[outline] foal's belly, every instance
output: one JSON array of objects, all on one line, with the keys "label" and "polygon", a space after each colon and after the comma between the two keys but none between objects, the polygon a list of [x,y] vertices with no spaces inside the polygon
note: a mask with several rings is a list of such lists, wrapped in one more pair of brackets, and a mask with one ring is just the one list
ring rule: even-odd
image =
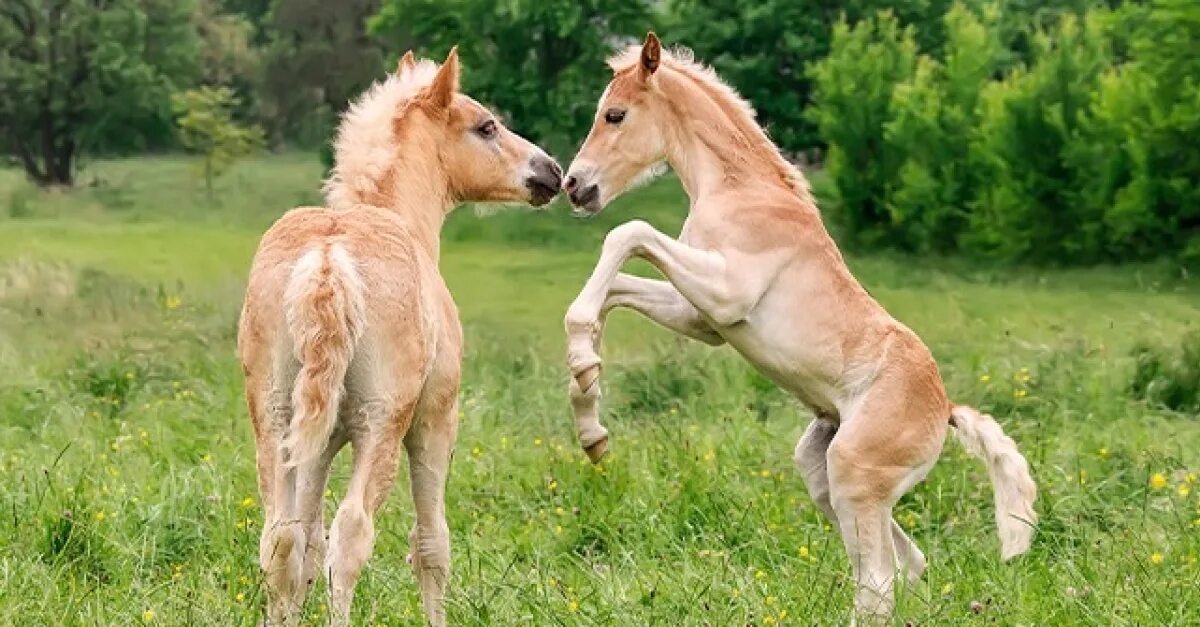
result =
[{"label": "foal's belly", "polygon": [[839,352],[827,348],[830,344],[811,337],[804,337],[799,334],[772,333],[755,325],[751,320],[720,329],[721,334],[731,346],[761,373],[816,412],[836,416],[840,397],[840,376],[842,357]]}]

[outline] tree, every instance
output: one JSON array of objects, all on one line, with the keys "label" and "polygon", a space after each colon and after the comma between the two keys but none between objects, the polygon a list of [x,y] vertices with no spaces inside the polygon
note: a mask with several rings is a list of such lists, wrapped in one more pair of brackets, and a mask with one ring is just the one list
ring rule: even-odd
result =
[{"label": "tree", "polygon": [[171,0],[4,0],[0,9],[0,149],[17,155],[29,176],[40,185],[72,183],[78,155],[85,150],[130,149],[170,138],[169,94],[176,85],[189,84],[196,72],[197,39],[189,23],[193,5]]},{"label": "tree", "polygon": [[173,104],[178,117],[180,143],[186,148],[203,156],[202,171],[208,193],[212,194],[214,180],[237,160],[260,149],[263,144],[263,133],[261,128],[240,126],[233,121],[232,111],[239,104],[231,89],[224,87],[203,87],[175,94]]},{"label": "tree", "polygon": [[815,86],[818,101],[807,113],[830,146],[827,167],[838,191],[839,209],[834,215],[850,243],[865,245],[892,244],[892,219],[886,190],[896,178],[904,157],[887,145],[884,132],[896,86],[910,80],[917,68],[917,46],[912,28],[902,26],[891,12],[882,12],[853,26],[843,21],[835,25],[830,55],[809,68],[809,75]]},{"label": "tree", "polygon": [[412,38],[422,54],[440,59],[456,43],[464,64],[463,89],[511,117],[515,128],[560,153],[578,144],[591,126],[596,101],[612,76],[603,61],[620,45],[641,40],[653,24],[649,1],[642,0],[514,0],[498,3],[490,0],[385,0],[379,14],[370,21],[371,32],[390,39]]},{"label": "tree", "polygon": [[292,139],[308,145],[326,142],[331,135],[336,116],[346,108],[348,101],[377,79],[383,78],[385,69],[383,49],[366,31],[365,20],[379,8],[378,0],[347,0],[336,2],[321,0],[274,0],[267,18],[266,30],[269,40],[264,61],[261,105],[264,119],[270,121],[268,130],[274,142]]}]

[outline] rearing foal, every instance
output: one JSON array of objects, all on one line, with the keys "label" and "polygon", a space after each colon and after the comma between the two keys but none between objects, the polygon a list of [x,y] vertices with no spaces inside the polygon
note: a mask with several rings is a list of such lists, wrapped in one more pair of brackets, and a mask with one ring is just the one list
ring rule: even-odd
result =
[{"label": "rearing foal", "polygon": [[[440,229],[447,212],[462,201],[521,201],[544,205],[559,191],[561,169],[542,150],[503,127],[487,109],[459,92],[459,62],[454,50],[442,66],[405,54],[396,73],[375,85],[345,114],[336,141],[336,166],[326,186],[328,208],[302,208],[288,212],[265,234],[254,259],[239,330],[239,351],[246,377],[247,398],[256,438],[258,478],[265,514],[259,557],[268,585],[268,621],[275,625],[295,625],[305,596],[319,567],[328,574],[333,624],[347,624],[355,585],[374,544],[373,518],[394,482],[401,441],[407,451],[416,521],[410,537],[410,553],[429,623],[444,625],[443,597],[449,571],[449,535],[444,513],[444,491],[456,430],[462,335],[455,305],[438,270]],[[327,548],[321,504],[332,459],[348,441],[353,447],[353,468],[348,490],[333,521]]]},{"label": "rearing foal", "polygon": [[[564,187],[580,212],[594,214],[665,160],[676,170],[692,204],[678,240],[640,221],[627,222],[608,233],[596,269],[566,314],[571,398],[581,442],[594,462],[606,452],[608,434],[599,421],[600,339],[604,318],[613,307],[630,307],[670,330],[712,345],[728,343],[760,370],[817,414],[795,449],[795,459],[813,499],[840,531],[856,577],[856,614],[888,616],[894,607],[893,583],[897,565],[914,581],[926,567],[922,553],[890,515],[896,500],[925,476],[940,455],[948,425],[971,452],[984,459],[993,483],[1003,559],[1027,551],[1033,536],[1035,487],[1025,460],[992,417],[949,402],[932,355],[915,333],[889,315],[855,280],[823,225],[803,175],[784,159],[755,121],[752,108],[710,70],[680,53],[665,53],[652,32],[643,44],[609,60],[615,75],[601,98],[594,126],[568,173]],[[618,272],[632,256],[648,260],[668,281],[647,280]]]}]

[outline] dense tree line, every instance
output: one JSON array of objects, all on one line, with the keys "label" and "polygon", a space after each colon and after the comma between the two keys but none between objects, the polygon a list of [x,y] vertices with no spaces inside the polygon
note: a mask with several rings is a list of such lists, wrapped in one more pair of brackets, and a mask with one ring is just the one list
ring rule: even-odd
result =
[{"label": "dense tree line", "polygon": [[1193,263],[1200,259],[1200,77],[1200,5],[1191,0],[1158,0],[1151,2],[1064,12],[1045,20],[1014,22],[1002,3],[955,4],[943,18],[946,38],[942,48],[926,53],[917,42],[913,28],[886,11],[852,25],[843,21],[835,27],[829,56],[810,67],[817,97],[808,113],[830,148],[828,166],[841,198],[835,217],[848,241],[871,247],[888,246],[923,252],[963,252],[1005,259],[1046,262],[1094,262],[1178,255]]},{"label": "dense tree line", "polygon": [[[917,0],[506,0],[4,0],[0,10],[0,147],[41,184],[70,183],[81,156],[194,148],[196,121],[214,119],[209,138],[262,130],[269,147],[322,148],[347,100],[385,72],[405,48],[437,58],[459,43],[466,89],[510,117],[514,126],[566,158],[588,130],[597,97],[609,77],[603,59],[654,27],[668,43],[686,44],[751,100],[768,130],[787,153],[825,160],[840,196],[830,212],[848,243],[923,251],[965,250],[1004,258],[1092,261],[1149,257],[1167,252],[1200,255],[1197,136],[1200,129],[1200,10],[1194,0]],[[207,113],[181,111],[186,104],[211,103]]]}]

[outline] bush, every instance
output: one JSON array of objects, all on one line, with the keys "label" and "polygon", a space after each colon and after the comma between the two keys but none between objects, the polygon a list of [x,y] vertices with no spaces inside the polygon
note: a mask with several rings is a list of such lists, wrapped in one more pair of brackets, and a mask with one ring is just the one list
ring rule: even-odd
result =
[{"label": "bush", "polygon": [[1097,19],[1091,18],[1080,22],[1068,14],[1053,29],[1035,34],[1033,60],[1030,68],[1017,68],[1002,80],[988,84],[981,97],[979,122],[969,151],[982,183],[973,201],[965,243],[980,252],[1011,259],[1097,261],[1100,221],[1083,198],[1080,183],[1090,165],[1086,159],[1074,159],[1086,141],[1086,120],[1092,96],[1110,59]]},{"label": "bush", "polygon": [[809,69],[819,104],[809,110],[809,116],[830,146],[827,165],[838,192],[839,209],[834,218],[852,243],[868,245],[894,243],[887,193],[890,182],[896,180],[902,163],[897,152],[886,145],[884,133],[894,89],[913,76],[917,65],[917,49],[912,28],[904,28],[890,12],[881,12],[852,26],[843,21],[835,25],[830,55]]},{"label": "bush", "polygon": [[852,26],[840,24],[834,31],[830,55],[810,67],[818,100],[809,113],[830,146],[829,170],[842,204],[833,216],[850,244],[943,252],[961,249],[979,256],[1033,262],[1086,263],[1146,259],[1170,254],[1188,263],[1200,262],[1200,188],[1193,184],[1200,160],[1200,62],[1200,5],[1188,0],[1160,0],[1111,10],[1101,4],[1062,2],[1038,8],[1002,3],[956,4],[945,14],[945,45],[918,56],[911,30],[886,12]]}]

